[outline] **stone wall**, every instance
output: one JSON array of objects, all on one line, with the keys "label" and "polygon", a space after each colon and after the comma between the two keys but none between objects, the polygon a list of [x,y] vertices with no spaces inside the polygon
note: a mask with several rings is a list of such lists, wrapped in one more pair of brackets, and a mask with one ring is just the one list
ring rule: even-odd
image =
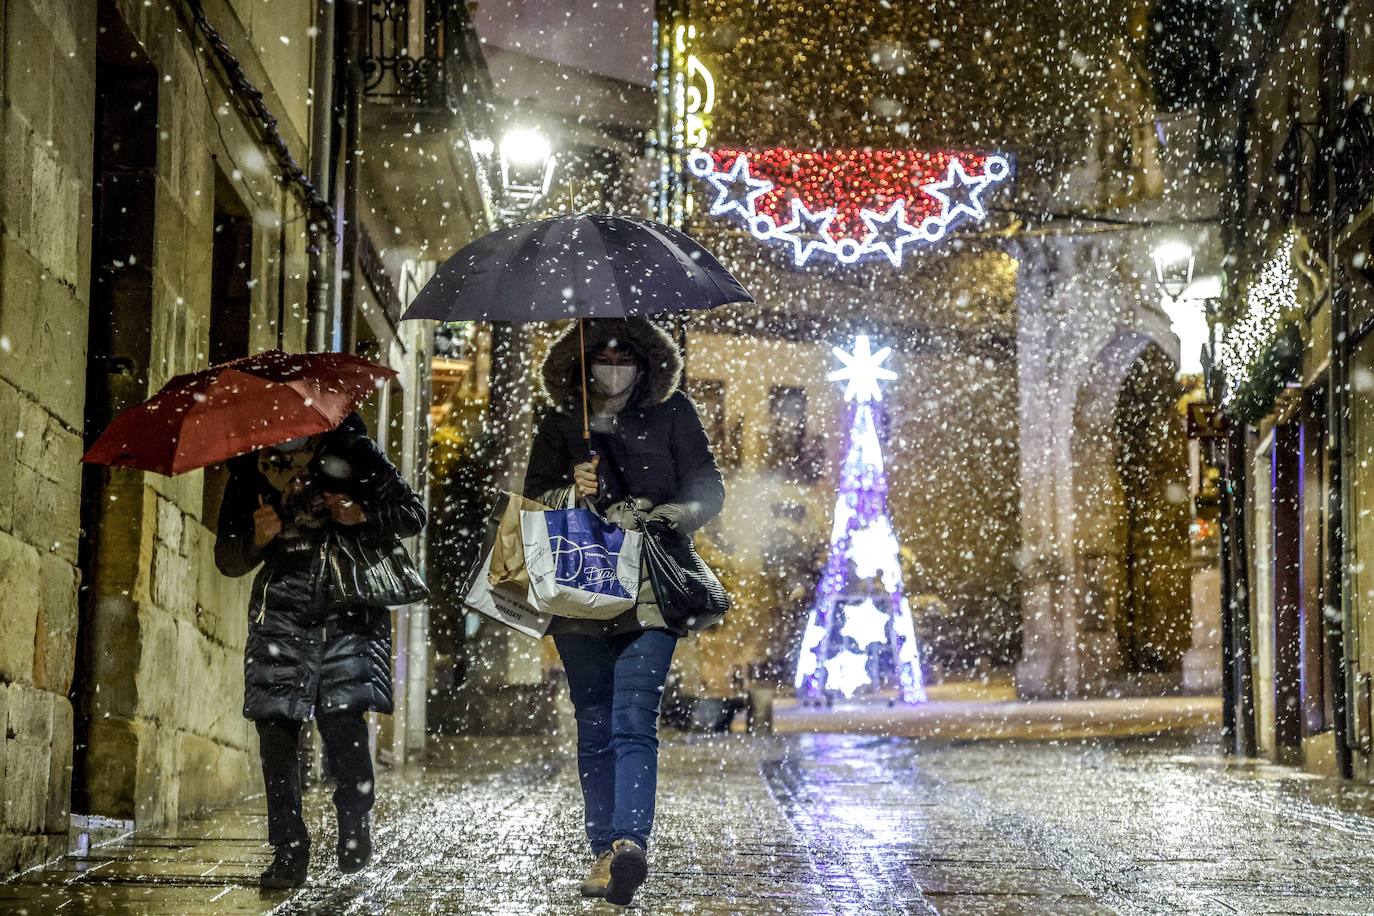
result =
[{"label": "stone wall", "polygon": [[72,679],[77,606],[78,509],[89,254],[92,169],[89,118],[65,118],[66,105],[90,112],[94,92],[93,15],[83,3],[36,4],[25,0],[7,0],[0,8],[0,92],[3,96],[0,179],[0,596],[0,722],[0,781],[4,786],[0,820],[0,872],[65,851],[73,714],[66,696]]},{"label": "stone wall", "polygon": [[[216,168],[224,174],[253,217],[251,348],[304,345],[304,243],[299,208],[272,179],[270,159],[193,46],[173,4],[4,1],[0,36],[5,156],[0,161],[0,502],[0,720],[5,723],[0,779],[5,788],[0,820],[0,874],[66,849],[75,716],[68,696],[78,662],[78,620],[89,624],[87,687],[92,719],[86,770],[77,775],[89,812],[151,824],[241,796],[256,787],[255,738],[240,714],[247,583],[226,581],[213,567],[213,537],[201,519],[205,480],[200,472],[172,479],[113,471],[102,484],[108,506],[96,538],[100,571],[77,596],[88,312],[91,290],[98,16],[119,16],[159,74],[152,281],[146,384],[153,391],[173,375],[207,365]],[[205,5],[281,121],[287,141],[302,160],[311,49],[309,2],[252,3],[238,0]]]},{"label": "stone wall", "polygon": [[[141,480],[137,548],[113,561],[129,571],[130,590],[105,588],[106,568],[94,583],[97,627],[107,604],[123,607],[130,620],[110,642],[97,647],[109,664],[94,663],[93,727],[85,774],[91,812],[148,823],[168,821],[206,806],[232,800],[257,787],[256,738],[240,712],[248,579],[226,580],[213,566],[213,519],[204,518],[205,476],[197,471],[171,479],[149,474]],[[126,19],[160,75],[159,124],[165,126],[158,155],[149,390],[155,390],[174,374],[202,368],[208,363],[217,180],[229,182],[228,198],[247,209],[254,226],[250,260],[249,350],[304,348],[304,242],[298,205],[274,180],[268,156],[211,71],[167,13],[146,14],[129,5]],[[275,4],[274,18],[289,23],[288,7],[306,14],[293,44],[278,40],[286,31],[267,22],[262,4],[207,4],[207,15],[228,40],[255,84],[266,89],[269,108],[283,113],[281,127],[288,144],[304,158],[303,113],[297,110],[309,73],[308,3]],[[123,538],[108,518],[100,539]],[[106,681],[124,687],[107,701]],[[117,766],[135,753],[138,766]],[[278,93],[272,76],[280,76],[286,88]]]},{"label": "stone wall", "polygon": [[1115,420],[1121,386],[1142,351],[1154,344],[1176,364],[1179,345],[1163,312],[1151,300],[1151,279],[1131,270],[1129,266],[1149,264],[1144,238],[1118,236],[1029,239],[1018,245],[1019,274],[1017,350],[1019,369],[1023,650],[1017,673],[1018,691],[1032,697],[1079,696],[1100,689],[1106,676],[1120,668],[1114,617],[1107,611],[1122,570],[1100,565],[1119,553],[1120,532],[1106,518],[1106,502],[1121,500],[1116,481]]}]

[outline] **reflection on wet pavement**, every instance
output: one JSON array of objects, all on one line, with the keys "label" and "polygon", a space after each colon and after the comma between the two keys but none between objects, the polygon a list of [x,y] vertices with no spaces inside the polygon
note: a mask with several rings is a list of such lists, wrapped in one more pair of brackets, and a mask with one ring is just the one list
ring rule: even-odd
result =
[{"label": "reflection on wet pavement", "polygon": [[[1252,761],[1226,761],[1208,745],[1181,741],[946,744],[856,736],[793,736],[769,739],[736,736],[667,739],[651,877],[634,908],[652,913],[1374,913],[1374,792]],[[255,879],[270,857],[257,801],[168,829],[145,832],[0,885],[0,913],[592,913],[616,909],[575,896],[585,866],[575,774],[565,746],[531,739],[461,739],[433,749],[428,766],[385,776],[378,809],[375,865],[360,875],[342,876],[333,865],[332,816],[324,793],[313,792],[308,811],[315,838],[311,883],[298,893],[259,893]]]}]

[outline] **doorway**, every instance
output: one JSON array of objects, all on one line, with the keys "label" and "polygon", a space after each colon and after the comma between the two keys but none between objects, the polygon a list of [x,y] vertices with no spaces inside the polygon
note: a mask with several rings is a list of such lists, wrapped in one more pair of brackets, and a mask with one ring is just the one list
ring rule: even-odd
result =
[{"label": "doorway", "polygon": [[[151,341],[159,74],[112,3],[101,2],[98,15],[91,303],[88,329],[84,439],[88,448],[118,412],[146,398]],[[123,645],[117,634],[133,612],[131,596],[138,565],[138,544],[127,536],[140,527],[142,475],[138,472],[85,465],[82,472],[81,525],[78,560],[81,577],[75,668],[69,696],[74,712],[72,812],[133,818],[132,780],[115,779],[91,762],[91,743],[110,716],[127,715],[137,659],[117,657],[109,647]]]},{"label": "doorway", "polygon": [[1175,379],[1175,366],[1162,350],[1153,345],[1145,348],[1127,373],[1120,390],[1113,424],[1118,445],[1117,468],[1122,498],[1123,577],[1116,631],[1125,671],[1144,675],[1178,671],[1191,638],[1189,525],[1192,513],[1188,486],[1188,451],[1183,419],[1176,406],[1180,391]]}]

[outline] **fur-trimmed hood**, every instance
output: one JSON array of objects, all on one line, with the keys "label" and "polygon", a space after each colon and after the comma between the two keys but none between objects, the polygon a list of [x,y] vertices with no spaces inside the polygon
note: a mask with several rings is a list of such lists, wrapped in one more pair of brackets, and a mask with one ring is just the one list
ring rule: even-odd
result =
[{"label": "fur-trimmed hood", "polygon": [[[652,407],[665,402],[677,391],[683,366],[682,357],[672,338],[645,318],[637,317],[585,319],[586,354],[595,353],[612,339],[631,349],[639,359],[644,371],[630,406],[640,408]],[[579,329],[574,321],[551,346],[541,366],[541,378],[545,392],[559,409],[579,408],[582,394],[580,374],[583,361],[579,349]]]}]

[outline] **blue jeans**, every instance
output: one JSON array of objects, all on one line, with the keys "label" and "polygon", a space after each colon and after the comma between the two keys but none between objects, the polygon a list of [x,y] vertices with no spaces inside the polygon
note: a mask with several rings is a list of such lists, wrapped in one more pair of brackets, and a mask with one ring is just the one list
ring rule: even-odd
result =
[{"label": "blue jeans", "polygon": [[631,839],[647,850],[654,812],[657,775],[657,724],[664,685],[678,637],[659,629],[606,637],[560,634],[553,638],[563,662],[578,727],[578,768],[584,800],[586,831],[594,856],[608,851],[616,839]]}]

